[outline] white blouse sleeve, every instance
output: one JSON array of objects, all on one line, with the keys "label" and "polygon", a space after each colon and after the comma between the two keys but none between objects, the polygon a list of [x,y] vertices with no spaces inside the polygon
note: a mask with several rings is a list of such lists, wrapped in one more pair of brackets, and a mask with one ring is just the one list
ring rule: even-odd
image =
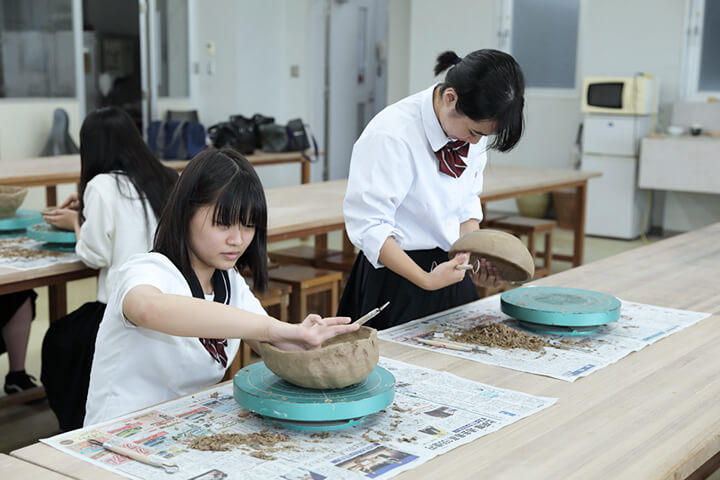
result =
[{"label": "white blouse sleeve", "polygon": [[372,134],[360,138],[353,147],[347,191],[344,201],[343,208],[347,233],[353,244],[359,248],[376,268],[383,266],[379,263],[380,250],[387,238],[391,236],[401,241],[401,234],[395,227],[395,212],[411,188],[415,174],[415,168],[410,150],[402,140],[381,134]]},{"label": "white blouse sleeve", "polygon": [[487,153],[484,151],[487,140],[483,139],[481,146],[483,149],[483,153],[479,154],[476,165],[477,170],[474,172],[466,172],[473,175],[472,180],[466,195],[466,199],[463,203],[463,209],[460,218],[460,224],[473,218],[479,222],[483,219],[482,205],[479,196],[483,189],[483,175],[487,160]]},{"label": "white blouse sleeve", "polygon": [[83,195],[84,205],[83,213],[85,220],[80,229],[80,234],[77,240],[75,250],[79,258],[89,267],[98,269],[110,266],[112,262],[115,223],[114,218],[114,206],[104,197],[96,186],[89,182]]}]

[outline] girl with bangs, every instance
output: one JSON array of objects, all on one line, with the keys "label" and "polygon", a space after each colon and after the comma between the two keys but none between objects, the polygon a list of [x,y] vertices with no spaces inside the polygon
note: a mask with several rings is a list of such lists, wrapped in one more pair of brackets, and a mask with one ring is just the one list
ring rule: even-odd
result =
[{"label": "girl with bangs", "polygon": [[131,257],[118,272],[116,288],[110,298],[98,333],[86,407],[85,425],[91,425],[207,387],[220,381],[239,348],[240,338],[247,339],[254,350],[260,340],[284,349],[314,349],[331,337],[358,329],[345,317],[322,318],[311,314],[300,324],[288,324],[268,317],[239,272],[246,268],[252,271],[255,288],[263,288],[267,282],[266,242],[267,236],[267,207],[261,182],[247,159],[231,149],[209,149],[200,153],[189,163],[172,192],[158,224],[152,252]]}]

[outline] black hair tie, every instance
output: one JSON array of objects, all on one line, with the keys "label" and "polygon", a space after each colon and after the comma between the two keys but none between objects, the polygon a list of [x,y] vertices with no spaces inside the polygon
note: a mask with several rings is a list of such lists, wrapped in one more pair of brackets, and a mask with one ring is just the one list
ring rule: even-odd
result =
[{"label": "black hair tie", "polygon": [[455,65],[459,64],[462,60],[462,58],[458,56],[455,60],[454,62],[454,66]]}]

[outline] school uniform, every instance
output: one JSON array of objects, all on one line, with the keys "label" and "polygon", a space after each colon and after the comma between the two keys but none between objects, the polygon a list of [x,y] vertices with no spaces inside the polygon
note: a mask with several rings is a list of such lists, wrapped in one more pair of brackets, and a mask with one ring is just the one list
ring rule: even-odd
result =
[{"label": "school uniform", "polygon": [[41,380],[45,387],[49,404],[58,418],[61,430],[71,430],[82,426],[91,365],[98,328],[103,316],[110,293],[114,290],[115,277],[120,266],[133,254],[148,252],[152,247],[157,220],[149,202],[141,197],[127,176],[119,172],[97,175],[87,183],[83,196],[85,221],[81,225],[75,248],[76,253],[86,266],[99,270],[97,293],[97,301],[86,303],[66,316],[52,323],[43,340]]},{"label": "school uniform", "polygon": [[[136,326],[126,319],[122,312],[122,304],[127,293],[137,285],[151,285],[166,294],[196,296],[182,274],[168,258],[158,252],[132,256],[119,270],[116,283],[98,332],[90,379],[84,425],[91,425],[202,389],[220,381],[239,348],[240,339],[220,339],[221,347],[208,345],[208,339],[175,336]],[[250,312],[265,315],[264,309],[235,269],[224,272],[216,271],[213,296],[205,296],[205,300],[216,301]],[[204,319],[198,318],[200,324]]]},{"label": "school uniform", "polygon": [[424,290],[386,268],[379,261],[380,250],[388,237],[393,237],[403,250],[425,271],[429,271],[434,261],[438,264],[447,261],[449,248],[459,237],[460,224],[471,219],[482,220],[482,210],[479,198],[483,183],[483,170],[486,164],[486,138],[462,151],[463,171],[448,170],[445,157],[439,159],[436,153],[453,140],[446,136],[433,110],[433,86],[387,107],[372,119],[353,147],[347,190],[343,206],[347,233],[353,244],[361,250],[356,261],[341,299],[338,314],[356,318],[390,300],[390,306],[367,324],[380,330],[478,299],[477,292],[468,274],[462,282],[434,291]]}]

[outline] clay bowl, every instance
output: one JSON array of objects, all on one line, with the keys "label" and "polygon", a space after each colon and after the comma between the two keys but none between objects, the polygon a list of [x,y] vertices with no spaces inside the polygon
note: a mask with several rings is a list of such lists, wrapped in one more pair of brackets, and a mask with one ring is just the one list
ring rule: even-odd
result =
[{"label": "clay bowl", "polygon": [[485,258],[497,268],[505,281],[514,282],[524,282],[533,278],[535,267],[534,260],[524,244],[516,237],[503,231],[488,229],[481,229],[464,235],[453,244],[448,257],[453,258],[457,252],[470,252],[470,258],[469,263],[473,264],[481,258]]},{"label": "clay bowl", "polygon": [[328,340],[319,349],[299,351],[288,351],[279,349],[267,343],[259,343],[260,352],[267,368],[278,376],[295,385],[312,389],[339,389],[362,381],[374,370],[379,358],[379,347],[376,330],[362,325],[357,331],[337,336]]},{"label": "clay bowl", "polygon": [[27,188],[10,186],[0,186],[0,218],[7,218],[15,216],[17,210],[23,202],[28,192]]}]

